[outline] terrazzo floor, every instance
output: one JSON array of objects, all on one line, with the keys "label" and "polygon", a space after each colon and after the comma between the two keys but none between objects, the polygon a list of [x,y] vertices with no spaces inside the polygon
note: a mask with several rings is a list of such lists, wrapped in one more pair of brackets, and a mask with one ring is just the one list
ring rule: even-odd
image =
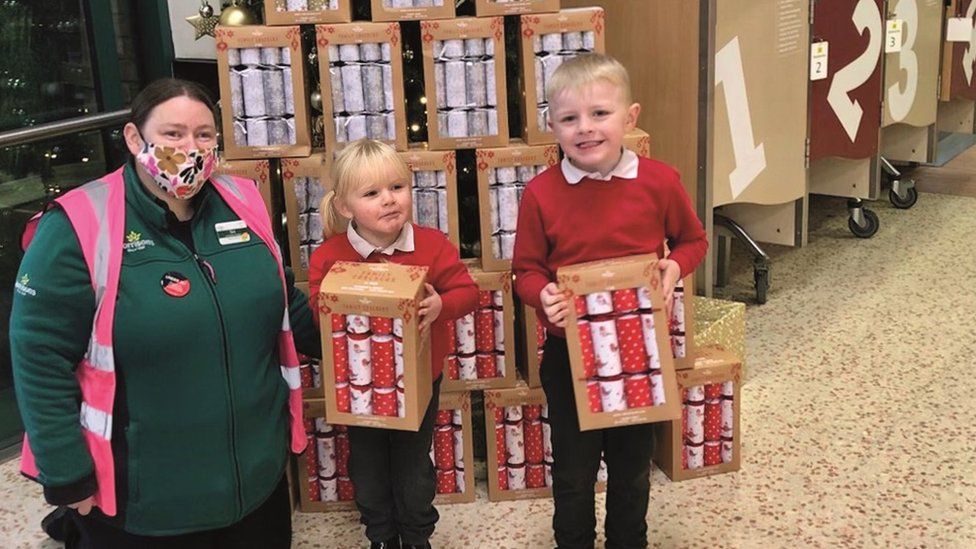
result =
[{"label": "terrazzo floor", "polygon": [[[976,199],[924,193],[913,210],[899,211],[883,201],[872,205],[882,218],[882,230],[871,240],[858,240],[849,233],[843,199],[813,199],[810,244],[802,249],[772,248],[772,285],[766,305],[747,308],[748,370],[742,393],[742,469],[736,473],[673,484],[658,470],[652,476],[649,537],[653,547],[929,547],[976,548],[976,424],[971,416],[976,394],[976,261]],[[431,543],[438,548],[552,548],[550,525],[552,506],[549,500],[489,504],[481,481],[477,503],[440,507],[441,520]],[[46,512],[37,487],[18,475],[16,459],[0,465],[0,547],[57,548],[37,527]],[[350,548],[365,546],[354,512],[317,515],[295,514],[295,547]],[[746,300],[753,298],[749,265],[739,257],[733,264],[733,282],[721,293]],[[603,495],[598,495],[598,514],[602,517]]]}]

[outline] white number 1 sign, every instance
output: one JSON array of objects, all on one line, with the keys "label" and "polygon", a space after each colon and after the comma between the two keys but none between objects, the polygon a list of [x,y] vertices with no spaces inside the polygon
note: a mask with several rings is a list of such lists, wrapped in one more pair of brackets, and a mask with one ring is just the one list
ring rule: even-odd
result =
[{"label": "white number 1 sign", "polygon": [[728,120],[730,128],[735,167],[729,174],[732,197],[737,198],[767,167],[763,143],[755,145],[752,122],[749,107],[740,47],[737,36],[716,53],[715,62],[715,86],[723,85]]}]

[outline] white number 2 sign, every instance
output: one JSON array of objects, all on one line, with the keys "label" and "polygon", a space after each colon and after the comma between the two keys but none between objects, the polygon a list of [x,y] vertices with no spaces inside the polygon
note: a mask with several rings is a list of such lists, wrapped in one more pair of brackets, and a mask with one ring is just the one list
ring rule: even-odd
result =
[{"label": "white number 2 sign", "polygon": [[877,66],[882,46],[882,21],[881,14],[875,0],[860,0],[854,10],[852,18],[855,27],[862,37],[866,31],[869,37],[869,43],[864,52],[848,65],[837,71],[831,83],[828,93],[827,100],[847,134],[853,143],[856,139],[863,115],[863,108],[856,100],[852,100],[848,94],[863,85],[871,76]]},{"label": "white number 2 sign", "polygon": [[[919,20],[918,9],[916,0],[899,0],[894,9],[895,17],[904,21],[906,35],[904,44],[898,58],[899,64],[899,76],[898,81],[888,87],[888,109],[892,119],[896,122],[903,120],[908,116],[914,103],[918,87],[919,69],[917,56],[913,49],[917,35]],[[902,70],[906,75],[906,82],[903,90],[900,84]]]},{"label": "white number 2 sign", "polygon": [[[962,62],[964,73],[966,77],[967,84],[972,85],[973,71],[973,66],[976,61],[976,32],[971,33],[969,42],[962,58]],[[969,5],[966,14],[966,18],[970,20],[971,26],[974,14],[976,14],[976,0],[973,0]]]},{"label": "white number 2 sign", "polygon": [[763,144],[754,145],[755,141],[745,82],[745,77],[738,37],[735,37],[715,55],[715,86],[722,85],[724,89],[725,103],[728,115],[735,166],[729,175],[730,184],[733,198],[737,198],[767,167]]}]

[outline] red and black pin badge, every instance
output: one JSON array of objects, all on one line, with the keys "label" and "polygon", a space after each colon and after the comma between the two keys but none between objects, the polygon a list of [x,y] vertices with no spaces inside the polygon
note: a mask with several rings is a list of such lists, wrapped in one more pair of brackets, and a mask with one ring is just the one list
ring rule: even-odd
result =
[{"label": "red and black pin badge", "polygon": [[168,295],[172,297],[179,298],[185,297],[190,292],[190,282],[186,276],[177,272],[166,272],[161,279],[161,286],[163,291]]}]

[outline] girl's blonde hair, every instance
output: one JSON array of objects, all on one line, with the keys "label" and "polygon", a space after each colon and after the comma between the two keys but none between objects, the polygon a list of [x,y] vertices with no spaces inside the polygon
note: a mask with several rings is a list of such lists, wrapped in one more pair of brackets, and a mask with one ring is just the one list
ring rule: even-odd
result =
[{"label": "girl's blonde hair", "polygon": [[607,55],[596,53],[590,53],[571,58],[560,65],[546,83],[546,98],[549,103],[562,92],[567,89],[578,90],[597,81],[604,81],[609,83],[619,90],[625,103],[629,105],[632,101],[631,85],[628,71],[619,61]]},{"label": "girl's blonde hair", "polygon": [[335,201],[347,201],[351,195],[370,183],[392,177],[399,178],[409,185],[412,180],[412,172],[393,147],[380,141],[368,139],[361,139],[349,144],[336,155],[330,175],[332,189],[323,199],[320,206],[320,213],[323,225],[323,237],[327,238],[346,231],[349,221],[338,212]]}]

